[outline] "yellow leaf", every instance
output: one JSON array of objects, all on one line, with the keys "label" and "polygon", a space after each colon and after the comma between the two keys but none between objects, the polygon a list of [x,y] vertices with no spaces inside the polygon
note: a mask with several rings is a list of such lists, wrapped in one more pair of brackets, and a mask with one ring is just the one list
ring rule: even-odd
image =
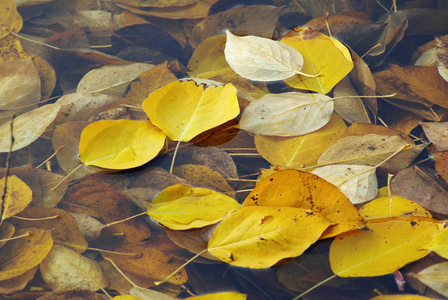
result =
[{"label": "yellow leaf", "polygon": [[111,169],[125,169],[137,167],[142,165],[154,158],[164,146],[166,136],[162,131],[147,121],[121,120],[102,120],[89,125],[82,131],[80,141],[80,159],[86,165],[91,165]]},{"label": "yellow leaf", "polygon": [[[1,217],[2,221],[3,220],[15,215],[25,209],[32,200],[32,190],[20,179],[17,176],[13,175],[12,176],[8,176],[7,187],[5,198],[3,204],[3,209]],[[0,179],[0,187],[3,187],[5,182],[5,177]]]},{"label": "yellow leaf", "polygon": [[50,251],[53,245],[53,241],[51,235],[51,231],[37,228],[26,228],[15,232],[15,236],[23,235],[29,231],[30,235],[9,241],[0,249],[0,281],[15,277],[20,275],[32,268],[40,264]]},{"label": "yellow leaf", "polygon": [[425,256],[431,251],[422,249],[434,236],[438,232],[443,229],[443,223],[430,218],[412,217],[405,218],[383,219],[368,220],[366,226],[368,229],[349,232],[337,236],[331,245],[330,250],[330,262],[333,272],[337,275],[343,277],[360,277],[381,276],[397,270],[407,264]]},{"label": "yellow leaf", "polygon": [[216,223],[223,219],[229,213],[240,208],[241,205],[235,200],[225,195],[209,189],[201,188],[196,188],[178,184],[164,189],[151,203],[148,209],[148,215],[167,227],[174,230],[183,230],[202,227]]},{"label": "yellow leaf", "polygon": [[19,32],[23,24],[22,16],[18,13],[16,3],[14,0],[0,0],[0,8],[1,6],[0,15],[0,39],[10,33],[4,28],[10,29],[8,30],[15,32]]},{"label": "yellow leaf", "polygon": [[251,36],[240,37],[232,34],[230,31],[226,30],[227,38],[226,46],[224,51],[227,62],[236,73],[245,78],[258,81],[276,81],[285,79],[295,75],[301,72],[303,61],[302,54],[291,46],[266,38]]},{"label": "yellow leaf", "polygon": [[112,298],[114,300],[138,300],[138,299],[130,295],[119,295]]},{"label": "yellow leaf", "polygon": [[424,296],[409,294],[401,294],[399,295],[380,295],[372,298],[369,300],[437,300],[434,298],[429,298]]},{"label": "yellow leaf", "polygon": [[341,117],[336,114],[332,114],[329,122],[325,126],[318,130],[308,134],[296,137],[285,137],[269,136],[255,135],[255,143],[257,150],[267,161],[273,165],[295,167],[307,167],[316,165],[319,157],[327,148],[341,137],[347,127]]},{"label": "yellow leaf", "polygon": [[214,293],[191,297],[186,298],[186,299],[197,300],[243,300],[247,299],[247,295],[242,293],[234,292],[222,292],[220,293]]},{"label": "yellow leaf", "polygon": [[294,136],[306,134],[314,131],[324,126],[329,122],[333,109],[333,99],[325,95],[293,92],[278,94],[268,94],[257,100],[252,101],[244,111],[241,118],[240,124],[241,128],[252,133],[265,135],[286,136]]},{"label": "yellow leaf", "polygon": [[204,89],[204,85],[197,85],[195,81],[176,81],[165,86],[150,94],[142,105],[152,123],[158,127],[173,141],[189,141],[197,135],[236,117],[239,113],[239,107],[235,87],[230,83],[223,86],[210,86]]},{"label": "yellow leaf", "polygon": [[294,257],[300,255],[312,244],[318,240],[324,230],[332,223],[321,214],[308,210],[292,207],[249,206],[242,208],[227,216],[216,228],[212,234],[208,246],[208,251],[221,260],[235,266],[253,268],[257,269],[270,267],[283,258]]},{"label": "yellow leaf", "polygon": [[287,84],[295,88],[304,89],[315,91],[326,95],[338,82],[350,72],[353,67],[353,62],[349,50],[342,43],[335,39],[325,35],[314,29],[303,27],[299,27],[291,31],[282,38],[281,42],[293,47],[303,55],[303,67],[301,72],[312,75],[319,74],[319,77],[310,77],[299,75],[293,77],[285,80]]},{"label": "yellow leaf", "polygon": [[364,223],[356,208],[338,188],[316,175],[296,170],[281,170],[270,175],[259,182],[243,203],[243,207],[250,206],[268,206],[281,207],[285,206],[305,209],[309,209],[322,214],[331,221],[338,224],[332,226],[323,234],[322,238],[326,238],[331,237],[343,232],[363,227]]},{"label": "yellow leaf", "polygon": [[[411,200],[395,195],[390,196],[385,196],[378,198],[370,202],[359,209],[359,213],[366,219],[373,219],[393,217],[410,216],[419,216],[431,218],[431,214],[424,208]],[[379,196],[383,191],[379,192]]]},{"label": "yellow leaf", "polygon": [[431,250],[435,252],[446,259],[448,259],[448,228],[445,228],[445,229],[436,234],[432,240],[423,248]]}]

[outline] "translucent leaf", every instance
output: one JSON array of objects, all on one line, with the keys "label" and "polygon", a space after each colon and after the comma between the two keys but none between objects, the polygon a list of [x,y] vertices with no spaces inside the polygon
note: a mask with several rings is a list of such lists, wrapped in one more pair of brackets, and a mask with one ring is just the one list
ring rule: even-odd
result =
[{"label": "translucent leaf", "polygon": [[235,200],[225,195],[209,189],[201,188],[196,188],[178,184],[165,189],[153,200],[148,209],[148,215],[170,229],[178,230],[182,230],[202,227],[216,223],[223,219],[229,213],[238,209],[241,205]]},{"label": "translucent leaf", "polygon": [[281,42],[293,47],[301,53],[304,58],[302,72],[311,75],[320,74],[316,77],[308,77],[299,74],[285,81],[289,85],[295,88],[305,89],[320,92],[318,93],[326,94],[344,77],[353,69],[353,62],[348,48],[336,39],[325,35],[314,29],[303,27],[299,27],[291,31],[282,38]]},{"label": "translucent leaf", "polygon": [[[32,190],[20,179],[17,176],[13,175],[8,177],[7,185],[7,189],[3,204],[3,209],[1,217],[2,221],[3,220],[15,215],[25,209],[32,200]],[[3,187],[5,183],[5,177],[0,179],[0,187]]]},{"label": "translucent leaf", "polygon": [[332,114],[329,122],[323,127],[311,133],[295,137],[285,137],[271,136],[255,135],[255,144],[258,152],[270,163],[276,166],[299,167],[307,167],[316,165],[319,157],[326,149],[340,138],[347,127],[341,117],[336,114]]},{"label": "translucent leaf", "polygon": [[364,223],[356,208],[338,188],[316,175],[296,170],[281,170],[268,176],[260,181],[244,201],[243,206],[267,206],[282,207],[286,206],[312,210],[322,214],[331,221],[338,224],[332,226],[323,234],[322,238],[331,237],[343,232],[363,227]]},{"label": "translucent leaf", "polygon": [[290,92],[279,94],[269,94],[264,96],[257,100],[251,102],[247,108],[243,112],[240,123],[241,128],[252,133],[264,135],[289,136],[294,136],[306,134],[314,131],[324,126],[329,122],[333,109],[333,99],[325,95],[305,93]]},{"label": "translucent leaf", "polygon": [[243,77],[251,80],[266,81],[276,81],[288,78],[300,73],[303,62],[303,58],[300,52],[292,47],[270,39],[254,36],[239,37],[226,30],[227,38],[226,46],[224,51],[226,59],[231,68],[238,74]]},{"label": "translucent leaf", "polygon": [[235,266],[259,269],[268,268],[284,258],[297,256],[301,254],[312,244],[318,240],[322,233],[331,223],[327,218],[320,214],[312,211],[293,207],[278,207],[262,206],[258,207],[248,206],[240,209],[226,217],[216,228],[212,234],[208,246],[208,251],[221,260]]},{"label": "translucent leaf", "polygon": [[410,217],[405,218],[385,219],[378,219],[368,220],[366,226],[368,230],[360,230],[344,233],[336,237],[330,248],[330,262],[333,272],[340,277],[362,277],[379,276],[391,273],[409,263],[417,260],[427,255],[431,251],[422,249],[433,237],[436,233],[443,229],[443,223],[430,218]]},{"label": "translucent leaf", "polygon": [[371,200],[376,196],[378,189],[378,182],[375,174],[376,168],[370,166],[356,165],[330,165],[317,168],[312,171],[312,173],[324,179],[338,187],[340,191],[342,191],[353,204],[359,204]]},{"label": "translucent leaf", "polygon": [[448,297],[448,262],[443,262],[428,267],[416,274],[410,274],[428,286],[432,289],[446,297]]},{"label": "translucent leaf", "polygon": [[9,241],[0,249],[0,281],[12,278],[20,275],[40,264],[51,249],[53,245],[53,241],[51,235],[51,231],[37,228],[26,228],[15,232],[15,236],[23,235],[29,231],[30,235]]},{"label": "translucent leaf", "polygon": [[40,265],[40,272],[45,282],[55,291],[80,289],[85,290],[96,291],[102,287],[106,287],[108,283],[104,275],[101,267],[96,261],[83,256],[65,247],[59,245],[55,245],[47,256]]},{"label": "translucent leaf", "polygon": [[235,89],[231,83],[221,86],[210,86],[206,88],[202,85],[198,85],[193,81],[176,81],[165,86],[150,94],[142,105],[152,123],[158,127],[173,141],[189,141],[197,135],[236,117],[239,113],[239,107]]},{"label": "translucent leaf", "polygon": [[126,169],[141,166],[157,156],[164,145],[166,136],[162,131],[147,121],[121,120],[102,120],[89,125],[82,131],[80,141],[80,159],[86,165],[92,165],[104,168],[113,169]]},{"label": "translucent leaf", "polygon": [[435,252],[446,259],[448,259],[448,228],[445,228],[445,229],[436,234],[429,244],[423,248],[431,250]]}]

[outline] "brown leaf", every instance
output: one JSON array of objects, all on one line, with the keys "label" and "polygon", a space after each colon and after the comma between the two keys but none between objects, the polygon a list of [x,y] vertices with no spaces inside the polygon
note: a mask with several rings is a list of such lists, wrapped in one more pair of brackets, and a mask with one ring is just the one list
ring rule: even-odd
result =
[{"label": "brown leaf", "polygon": [[422,122],[420,124],[429,140],[434,144],[437,149],[437,150],[442,151],[448,150],[448,122],[436,122],[432,123],[428,122]]},{"label": "brown leaf", "polygon": [[75,300],[81,299],[100,300],[104,300],[104,294],[101,294],[86,290],[72,290],[70,291],[58,291],[47,293],[43,296],[38,298],[41,300]]},{"label": "brown leaf", "polygon": [[[79,253],[83,253],[86,249],[88,245],[86,241],[82,236],[77,223],[71,215],[65,211],[57,208],[47,208],[34,206],[26,209],[18,215],[21,217],[37,219],[51,217],[47,220],[30,220],[13,218],[9,221],[18,229],[29,227],[36,227],[40,229],[46,229],[51,230],[51,234],[53,238],[54,244],[58,244],[66,246]],[[57,218],[50,218],[55,217]]]},{"label": "brown leaf", "polygon": [[437,51],[436,49],[437,57],[437,61],[438,71],[441,76],[446,80],[444,81],[448,81],[448,35],[443,36],[435,38],[437,45]]},{"label": "brown leaf", "polygon": [[10,223],[5,221],[1,223],[0,230],[0,248],[3,246],[14,233],[15,231],[15,227]]},{"label": "brown leaf", "polygon": [[413,166],[398,173],[393,179],[391,185],[392,188],[395,193],[403,197],[411,200],[419,204],[429,210],[441,214],[448,215],[448,192],[433,178],[427,173],[417,166]]},{"label": "brown leaf", "polygon": [[[370,119],[368,114],[367,107],[365,106],[350,82],[349,78],[344,78],[337,84],[334,90],[334,108],[335,112],[341,116],[344,120],[350,123],[357,122],[366,123],[370,123]],[[350,96],[346,98],[344,96]]]},{"label": "brown leaf", "polygon": [[2,281],[0,281],[0,293],[3,294],[11,294],[23,290],[31,279],[33,279],[38,269],[38,266],[35,266],[35,267],[16,277]]},{"label": "brown leaf", "polygon": [[39,56],[33,56],[32,60],[41,80],[41,98],[46,99],[50,97],[56,85],[57,78],[56,77],[56,73],[52,66],[45,60]]},{"label": "brown leaf", "polygon": [[435,161],[435,168],[441,177],[448,183],[448,151],[444,151],[440,152],[433,154]]},{"label": "brown leaf", "polygon": [[71,214],[74,218],[78,224],[79,230],[84,238],[89,242],[92,242],[97,239],[100,234],[102,229],[106,227],[105,225],[94,218],[85,214],[81,214],[71,213]]},{"label": "brown leaf", "polygon": [[[55,207],[63,197],[69,185],[69,181],[67,180],[62,181],[64,178],[64,176],[42,169],[38,169],[37,174],[39,178],[40,183],[42,192],[42,196],[41,205],[44,207]],[[59,184],[57,188],[53,190],[52,188]]]},{"label": "brown leaf", "polygon": [[25,59],[29,58],[29,55],[24,51],[19,38],[11,34],[5,36],[0,39],[0,62],[2,63],[8,61],[12,61]]}]

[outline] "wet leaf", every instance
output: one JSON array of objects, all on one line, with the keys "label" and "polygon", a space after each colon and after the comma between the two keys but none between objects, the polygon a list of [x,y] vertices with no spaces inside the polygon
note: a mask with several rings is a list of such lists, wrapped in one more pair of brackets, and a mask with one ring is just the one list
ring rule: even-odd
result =
[{"label": "wet leaf", "polygon": [[444,227],[441,223],[429,218],[408,217],[406,218],[380,219],[368,220],[366,225],[369,230],[360,230],[344,233],[335,238],[330,248],[330,261],[333,272],[340,277],[360,277],[379,276],[391,273],[409,263],[419,259],[427,255],[430,250],[422,250],[422,247],[428,243],[433,237],[438,232]]},{"label": "wet leaf", "polygon": [[[57,104],[47,104],[21,115],[14,119],[14,128],[13,132],[14,138],[13,151],[26,147],[39,138],[46,129],[54,120],[61,106]],[[11,140],[10,135],[10,123],[8,122],[0,126],[0,152],[8,152],[10,147]]]},{"label": "wet leaf", "polygon": [[355,229],[360,228],[364,225],[363,220],[354,206],[343,193],[339,191],[337,187],[313,174],[295,170],[281,170],[268,176],[258,183],[243,203],[243,207],[252,206],[294,207],[312,210],[321,214],[337,225],[330,226],[324,233],[322,238],[332,237],[342,232]]},{"label": "wet leaf", "polygon": [[444,81],[448,81],[448,36],[444,36],[440,37],[435,37],[435,38],[437,45],[436,51],[437,57],[437,65],[439,74],[446,80]]},{"label": "wet leaf", "polygon": [[448,259],[448,230],[444,229],[435,235],[434,238],[423,248],[431,250],[435,252],[439,255],[446,259]]},{"label": "wet leaf", "polygon": [[434,154],[435,164],[435,168],[436,170],[439,174],[445,181],[446,182],[448,182],[448,151],[443,151]]},{"label": "wet leaf", "polygon": [[[365,123],[370,123],[370,120],[367,107],[364,105],[363,101],[359,98],[357,93],[350,82],[349,78],[343,78],[336,86],[334,92],[334,106],[335,112],[339,114],[343,119],[350,123],[356,122]],[[350,97],[343,97],[348,96]]]},{"label": "wet leaf", "polygon": [[448,144],[447,140],[448,136],[448,122],[423,122],[421,123],[420,124],[424,131],[430,142],[432,142],[437,149],[437,150],[442,151],[448,150]]},{"label": "wet leaf", "polygon": [[448,296],[448,287],[447,283],[448,271],[448,262],[443,262],[428,267],[416,274],[411,274],[411,276],[416,278],[440,294],[446,297]]},{"label": "wet leaf", "polygon": [[101,266],[95,261],[79,254],[65,247],[59,245],[55,245],[47,256],[40,265],[40,272],[45,282],[55,291],[59,291],[77,289],[95,291],[101,288],[107,287],[108,283],[103,273]]},{"label": "wet leaf", "polygon": [[[55,207],[63,197],[67,189],[69,184],[69,180],[61,182],[64,178],[64,176],[45,170],[38,169],[37,172],[41,186],[42,194],[42,198],[41,203],[43,207]],[[57,188],[53,189],[57,184],[59,184]]]},{"label": "wet leaf", "polygon": [[222,292],[218,293],[215,293],[189,297],[185,299],[198,300],[243,300],[247,299],[247,295],[242,293],[234,292]]},{"label": "wet leaf", "polygon": [[376,196],[378,188],[378,182],[375,173],[376,169],[370,166],[356,165],[332,165],[328,166],[319,167],[313,170],[312,173],[324,179],[339,188],[353,204],[363,203],[372,199]]},{"label": "wet leaf", "polygon": [[148,209],[148,215],[157,221],[170,229],[179,230],[183,230],[193,228],[199,228],[216,223],[223,219],[226,215],[235,210],[240,208],[240,204],[235,200],[225,195],[209,189],[201,188],[195,188],[178,184],[169,187],[164,190],[153,200]]},{"label": "wet leaf", "polygon": [[18,292],[24,289],[28,283],[29,281],[33,279],[38,269],[38,266],[35,266],[35,267],[16,277],[1,281],[0,282],[0,293],[5,294],[10,294]]},{"label": "wet leaf", "polygon": [[0,5],[2,8],[0,11],[0,39],[10,33],[4,29],[6,28],[14,32],[18,32],[22,29],[23,21],[21,15],[18,13],[16,3],[14,0],[1,0]]},{"label": "wet leaf", "polygon": [[92,165],[109,169],[126,169],[141,166],[156,157],[165,144],[165,134],[159,129],[149,122],[145,121],[123,120],[105,120],[96,122],[89,125],[82,131],[80,141],[79,151],[81,161],[86,165]]},{"label": "wet leaf", "polygon": [[106,226],[94,218],[85,214],[81,214],[71,213],[75,220],[78,225],[79,231],[82,235],[88,242],[92,242],[96,240],[100,234],[102,229],[104,229]]},{"label": "wet leaf", "polygon": [[143,104],[143,108],[147,114],[152,123],[158,127],[173,141],[188,141],[200,133],[217,126],[235,117],[239,114],[239,108],[236,95],[236,90],[231,83],[219,87],[213,86],[205,87],[202,85],[197,86],[194,81],[177,81],[163,87],[149,95]]},{"label": "wet leaf", "polygon": [[270,267],[283,258],[299,256],[318,239],[328,226],[333,224],[321,214],[309,210],[292,207],[247,206],[236,211],[225,218],[213,232],[208,245],[208,251],[221,260],[235,266],[253,268],[257,269]]},{"label": "wet leaf", "polygon": [[[20,179],[17,176],[13,175],[8,177],[7,184],[6,195],[4,196],[4,200],[2,204],[2,212],[1,219],[2,221],[15,215],[20,212],[28,206],[32,200],[32,190]],[[5,177],[0,179],[0,186],[4,187],[5,183]]]},{"label": "wet leaf", "polygon": [[3,246],[14,233],[15,232],[15,228],[11,223],[4,221],[0,226],[0,248]]},{"label": "wet leaf", "polygon": [[316,30],[305,27],[297,27],[282,38],[281,42],[285,44],[293,47],[301,53],[304,57],[302,72],[306,74],[316,75],[320,75],[316,77],[308,77],[298,74],[291,78],[285,81],[291,87],[315,91],[319,93],[326,94],[344,77],[353,69],[353,63],[349,49],[336,39],[325,35]]},{"label": "wet leaf", "polygon": [[136,297],[133,299],[145,299],[164,300],[175,300],[176,298],[170,296],[157,291],[152,290],[148,289],[144,290],[134,287],[129,292],[131,296]]},{"label": "wet leaf", "polygon": [[[394,170],[401,170],[407,167],[418,154],[424,149],[425,145],[412,145],[407,141],[398,136],[389,136],[374,134],[367,134],[363,136],[349,136],[342,138],[328,148],[321,156],[318,161],[319,165],[326,164],[335,164],[340,163],[366,165],[375,166],[385,161],[381,166],[382,167]],[[387,161],[384,160],[401,149],[402,150]],[[411,145],[406,148],[402,148],[407,145]]]},{"label": "wet leaf", "polygon": [[257,100],[251,102],[247,108],[243,112],[240,123],[241,128],[252,133],[264,135],[287,136],[294,136],[306,134],[314,131],[322,127],[328,123],[333,110],[333,99],[325,95],[315,94],[290,92],[279,94],[269,94],[264,96]]},{"label": "wet leaf", "polygon": [[0,61],[1,63],[9,61],[24,60],[28,59],[29,55],[25,52],[23,48],[19,38],[11,34],[8,34],[0,39]]},{"label": "wet leaf", "polygon": [[227,62],[234,71],[241,76],[250,80],[265,81],[273,81],[282,80],[293,76],[302,71],[303,59],[301,53],[292,47],[270,39],[254,36],[239,37],[226,30],[227,37],[226,46],[224,51]]},{"label": "wet leaf", "polygon": [[332,114],[328,123],[320,129],[310,133],[296,137],[284,137],[255,135],[255,143],[257,150],[267,161],[273,165],[292,167],[307,167],[317,165],[318,158],[327,148],[338,140],[342,135],[346,128],[344,121],[336,114]]},{"label": "wet leaf", "polygon": [[15,236],[23,235],[29,232],[30,235],[10,241],[0,249],[0,281],[16,277],[22,274],[40,264],[50,251],[53,245],[53,241],[51,235],[51,231],[49,230],[34,228],[30,227],[25,229],[15,231]]}]

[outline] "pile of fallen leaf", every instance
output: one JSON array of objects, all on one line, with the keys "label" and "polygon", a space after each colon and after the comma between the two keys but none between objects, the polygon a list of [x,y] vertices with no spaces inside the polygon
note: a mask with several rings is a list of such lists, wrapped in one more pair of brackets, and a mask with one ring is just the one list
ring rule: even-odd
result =
[{"label": "pile of fallen leaf", "polygon": [[6,299],[370,299],[440,299],[448,296],[448,230],[444,229],[448,214],[448,81],[448,2],[441,0],[411,1],[367,0],[255,0],[249,1],[203,0],[0,0],[0,155],[3,169],[0,184],[0,295]]}]

